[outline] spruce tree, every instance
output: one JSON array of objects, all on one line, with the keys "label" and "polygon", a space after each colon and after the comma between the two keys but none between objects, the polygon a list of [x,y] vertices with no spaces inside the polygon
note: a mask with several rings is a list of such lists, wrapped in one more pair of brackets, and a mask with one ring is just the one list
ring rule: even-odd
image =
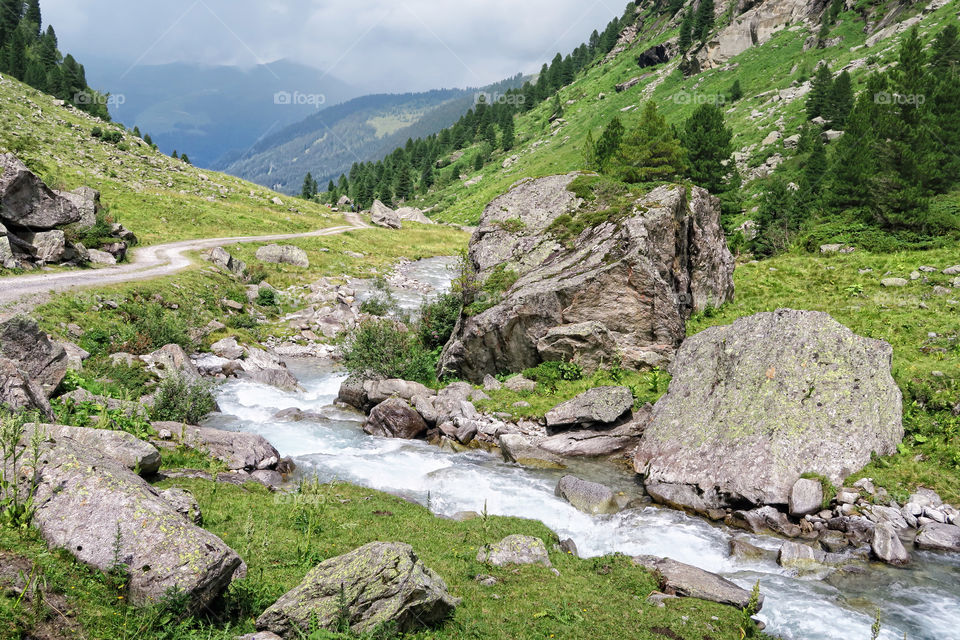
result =
[{"label": "spruce tree", "polygon": [[40,7],[39,0],[28,0],[25,4],[25,9],[23,21],[33,25],[33,30],[30,35],[34,38],[37,38],[41,35],[42,21],[41,11]]},{"label": "spruce tree", "polygon": [[735,80],[731,87],[729,94],[729,98],[731,102],[736,102],[742,99],[743,93],[739,79],[735,79]]},{"label": "spruce tree", "polygon": [[701,43],[705,43],[709,36],[714,24],[714,19],[715,5],[714,0],[700,0],[696,16],[694,27],[694,35]]},{"label": "spruce tree", "polygon": [[309,171],[305,176],[301,192],[301,198],[307,200],[311,200],[316,194],[313,188],[313,179],[312,175]]},{"label": "spruce tree", "polygon": [[853,90],[851,77],[847,71],[843,71],[832,83],[830,90],[822,110],[822,117],[829,121],[831,130],[843,130],[847,118],[853,105]]},{"label": "spruce tree", "polygon": [[954,23],[950,23],[938,34],[933,42],[931,64],[934,69],[939,72],[949,69],[955,69],[960,63],[960,38],[958,38],[958,26]]},{"label": "spruce tree", "polygon": [[684,15],[683,19],[681,23],[678,44],[681,54],[685,54],[690,48],[693,42],[694,21],[692,12],[688,9]]},{"label": "spruce tree", "polygon": [[23,0],[0,0],[0,51],[5,50],[21,20],[23,8]]},{"label": "spruce tree", "polygon": [[182,162],[189,165],[191,162],[187,154],[185,152],[183,155],[182,153],[180,158]]},{"label": "spruce tree", "polygon": [[636,183],[673,179],[682,173],[684,165],[682,148],[663,116],[659,113],[655,102],[649,100],[644,107],[641,121],[624,136],[617,155],[615,172],[622,181]]},{"label": "spruce tree", "polygon": [[171,156],[172,159],[179,159],[179,154],[177,150],[174,150]]},{"label": "spruce tree", "polygon": [[703,104],[696,109],[693,114],[686,122],[681,133],[681,140],[686,151],[689,168],[688,175],[695,184],[704,188],[717,196],[727,190],[725,179],[732,156],[732,132],[725,124],[723,111],[718,106],[711,104]]},{"label": "spruce tree", "polygon": [[614,118],[605,129],[596,144],[594,153],[597,169],[601,171],[608,171],[610,168],[610,164],[614,159],[619,149],[625,134],[625,128],[618,116]]},{"label": "spruce tree", "polygon": [[828,165],[826,151],[822,136],[818,135],[813,138],[811,152],[804,166],[802,186],[812,194],[819,194],[821,189],[821,184],[828,171]]},{"label": "spruce tree", "polygon": [[511,151],[515,145],[515,127],[513,115],[511,113],[505,120],[503,125],[501,147],[505,151]]},{"label": "spruce tree", "polygon": [[397,177],[395,193],[397,198],[404,201],[410,198],[413,192],[413,185],[410,173],[410,166],[401,166],[398,170],[399,172]]},{"label": "spruce tree", "polygon": [[832,75],[827,64],[823,63],[817,69],[811,84],[811,89],[806,102],[806,111],[808,119],[812,119],[823,116],[823,112],[832,90],[833,82]]},{"label": "spruce tree", "polygon": [[497,147],[497,134],[494,126],[491,122],[490,124],[486,125],[484,132],[484,138],[485,142],[489,145],[491,149]]}]

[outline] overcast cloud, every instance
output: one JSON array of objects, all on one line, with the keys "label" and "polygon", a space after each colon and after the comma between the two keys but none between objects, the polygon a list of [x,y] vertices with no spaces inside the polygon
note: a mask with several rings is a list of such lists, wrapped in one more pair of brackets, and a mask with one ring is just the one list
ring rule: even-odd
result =
[{"label": "overcast cloud", "polygon": [[535,72],[559,50],[566,54],[624,9],[618,0],[103,0],[43,0],[44,21],[55,26],[63,50],[73,53],[80,61],[106,59],[128,66],[176,62],[248,66],[286,58],[319,68],[349,83],[373,91],[402,91],[461,86],[479,86],[522,72]]}]

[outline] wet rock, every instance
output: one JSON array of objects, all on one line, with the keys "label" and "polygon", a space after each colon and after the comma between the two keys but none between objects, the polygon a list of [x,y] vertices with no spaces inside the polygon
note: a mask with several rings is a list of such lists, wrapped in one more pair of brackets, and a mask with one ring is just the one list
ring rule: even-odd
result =
[{"label": "wet rock", "polygon": [[524,436],[519,434],[503,434],[498,437],[497,442],[505,461],[536,468],[563,468],[561,459],[557,456],[541,449]]},{"label": "wet rock", "polygon": [[584,480],[571,475],[561,477],[554,493],[568,502],[579,510],[592,515],[616,513],[620,511],[620,507],[612,490],[604,485]]},{"label": "wet rock", "polygon": [[777,560],[780,565],[786,568],[791,568],[806,571],[816,570],[822,566],[826,557],[824,552],[807,545],[788,541],[783,544],[780,549]]},{"label": "wet rock", "polygon": [[724,521],[730,526],[741,528],[758,534],[771,531],[789,537],[799,537],[802,532],[799,526],[792,523],[786,515],[771,506],[766,506],[750,511],[735,511]]},{"label": "wet rock", "polygon": [[379,200],[375,200],[371,208],[371,221],[374,225],[390,229],[402,229],[402,222],[400,216],[393,210],[388,207]]},{"label": "wet rock", "polygon": [[243,377],[248,378],[262,384],[273,386],[286,391],[302,391],[302,387],[279,357],[266,351],[251,347],[246,347],[246,357],[240,361]]},{"label": "wet rock", "polygon": [[364,432],[370,435],[389,438],[412,439],[420,437],[426,433],[428,426],[421,415],[405,401],[399,398],[391,398],[374,407],[363,428]]},{"label": "wet rock", "polygon": [[196,379],[200,377],[199,372],[181,346],[174,344],[169,344],[154,352],[140,358],[148,367],[152,371],[162,378],[175,377],[185,377],[189,379]]},{"label": "wet rock", "polygon": [[381,403],[390,398],[394,397],[409,401],[415,396],[430,397],[437,395],[435,391],[419,383],[396,379],[386,380],[369,380],[365,382],[364,386],[369,402],[375,405]]},{"label": "wet rock", "polygon": [[[547,230],[559,217],[589,206],[566,189],[576,176],[572,174],[525,181],[489,204],[471,241],[469,258],[480,279],[488,279],[497,269],[514,271],[518,281],[502,295],[502,302],[481,313],[462,317],[456,332],[441,356],[439,371],[479,383],[486,374],[523,371],[546,360],[546,354],[577,346],[576,336],[547,335],[559,327],[597,321],[606,331],[586,332],[609,338],[609,342],[584,342],[586,350],[572,354],[572,359],[596,362],[600,353],[620,353],[627,367],[664,365],[685,336],[685,321],[693,311],[721,303],[733,294],[733,262],[719,225],[719,202],[702,189],[687,190],[677,186],[660,187],[638,199],[633,213],[617,224],[604,223],[585,229],[575,241],[565,244]],[[661,233],[666,229],[688,228],[685,234]],[[522,227],[508,223],[517,218],[524,223]],[[670,271],[670,279],[659,276]]]},{"label": "wet rock", "polygon": [[668,393],[656,404],[633,461],[637,472],[645,475],[645,481],[696,486],[703,493],[717,492],[732,506],[740,503],[788,505],[792,487],[804,472],[820,473],[836,484],[871,461],[871,456],[892,454],[903,437],[901,394],[890,373],[892,350],[887,343],[859,337],[822,312],[782,310],[741,319],[729,326],[711,328],[684,341],[670,370],[673,376]]},{"label": "wet rock", "polygon": [[373,405],[370,401],[365,388],[366,378],[355,376],[351,376],[342,382],[338,394],[337,401],[365,413],[372,409]]},{"label": "wet rock", "polygon": [[630,411],[634,403],[632,391],[627,387],[598,387],[589,390],[568,401],[560,404],[545,414],[547,426],[551,428],[581,426],[588,426],[613,423]]},{"label": "wet rock", "polygon": [[812,479],[805,479],[801,478],[795,482],[791,489],[789,501],[789,514],[795,517],[801,517],[810,514],[815,513],[821,509],[823,502],[823,488],[820,481]]},{"label": "wet rock", "polygon": [[937,523],[931,523],[923,526],[918,532],[915,543],[919,549],[941,551],[960,552],[960,526]]},{"label": "wet rock", "polygon": [[632,420],[616,427],[605,429],[580,429],[564,432],[547,438],[539,442],[538,446],[545,451],[564,457],[598,457],[609,456],[635,448],[653,408],[648,405],[635,413]]},{"label": "wet rock", "polygon": [[[671,559],[651,556],[639,556],[632,559],[635,563],[659,574],[662,579],[662,585],[667,594],[695,598],[732,606],[744,609],[750,604],[751,592],[743,589],[723,577]],[[760,604],[764,603],[762,594]]]},{"label": "wet rock", "polygon": [[45,443],[41,452],[33,523],[49,546],[66,549],[82,562],[104,572],[112,570],[118,560],[129,568],[128,590],[132,603],[142,605],[160,602],[172,588],[185,593],[189,611],[195,611],[207,605],[226,588],[241,561],[237,554],[214,535],[189,523],[149,485],[122,465],[91,448],[80,446],[65,437],[53,443]]},{"label": "wet rock", "polygon": [[745,560],[751,560],[768,559],[775,554],[752,544],[746,540],[741,538],[734,538],[730,540],[730,556]]},{"label": "wet rock", "polygon": [[875,528],[871,548],[876,558],[888,564],[898,566],[902,566],[909,563],[910,557],[893,526],[887,523],[881,523]]},{"label": "wet rock", "polygon": [[235,432],[170,422],[156,422],[151,425],[156,431],[167,430],[185,446],[202,451],[225,463],[228,471],[244,470],[248,471],[268,469],[276,466],[280,460],[279,453],[268,441],[258,434],[246,432]]},{"label": "wet rock", "polygon": [[268,263],[279,264],[286,264],[298,267],[306,268],[310,266],[308,255],[304,250],[298,247],[290,245],[268,245],[258,249],[255,255],[257,260]]},{"label": "wet rock", "polygon": [[647,482],[645,486],[646,491],[655,502],[677,509],[700,514],[704,514],[714,506],[708,503],[696,489],[690,485],[652,482]]},{"label": "wet rock", "polygon": [[47,398],[51,397],[64,378],[68,368],[68,358],[65,349],[60,345],[50,340],[46,333],[41,331],[36,321],[24,315],[0,316],[0,356],[15,363],[21,374],[42,389]]},{"label": "wet rock", "polygon": [[520,535],[511,535],[496,543],[482,547],[477,554],[477,562],[488,564],[499,567],[511,565],[530,565],[537,564],[547,567],[552,567],[545,544],[541,539],[535,537]]},{"label": "wet rock", "polygon": [[283,596],[257,619],[256,626],[260,631],[269,631],[289,639],[301,637],[317,628],[338,631],[335,627],[343,609],[352,633],[370,632],[380,625],[392,622],[402,634],[438,624],[451,615],[460,601],[449,594],[442,578],[425,566],[410,546],[402,543],[373,542],[344,555],[326,560],[308,573],[303,582]]},{"label": "wet rock", "polygon": [[244,349],[238,343],[235,337],[229,337],[220,340],[212,344],[210,349],[213,354],[228,360],[235,360],[241,358],[244,354]]}]

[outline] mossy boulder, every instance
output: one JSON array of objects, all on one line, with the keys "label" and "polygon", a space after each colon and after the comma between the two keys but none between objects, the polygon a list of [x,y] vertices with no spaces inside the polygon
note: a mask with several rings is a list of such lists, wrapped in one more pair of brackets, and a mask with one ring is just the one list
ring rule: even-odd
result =
[{"label": "mossy boulder", "polygon": [[891,375],[892,349],[888,343],[858,336],[823,312],[781,310],[741,319],[729,326],[711,328],[685,341],[669,371],[674,375],[667,393],[656,405],[636,453],[634,466],[648,484],[689,486],[709,508],[788,504],[792,487],[808,471],[838,484],[870,462],[871,456],[892,454],[903,437],[901,393]]},{"label": "mossy boulder", "polygon": [[373,542],[344,555],[326,560],[307,574],[302,583],[284,595],[258,618],[256,624],[258,630],[271,632],[288,639],[299,638],[316,627],[333,631],[342,623],[348,624],[352,631],[361,633],[375,630],[379,626],[393,623],[401,633],[439,624],[451,614],[460,601],[449,594],[443,579],[424,565],[410,545],[401,543]]}]

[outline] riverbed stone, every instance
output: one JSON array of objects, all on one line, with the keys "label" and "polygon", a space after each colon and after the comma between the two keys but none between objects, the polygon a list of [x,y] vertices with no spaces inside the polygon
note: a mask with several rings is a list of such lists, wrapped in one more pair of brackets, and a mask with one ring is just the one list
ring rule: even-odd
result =
[{"label": "riverbed stone", "polygon": [[370,403],[378,404],[392,397],[396,397],[409,402],[415,396],[431,397],[436,395],[435,391],[420,383],[398,379],[388,379],[386,380],[369,380],[364,383],[364,388]]},{"label": "riverbed stone", "polygon": [[421,415],[405,401],[394,396],[375,406],[363,427],[364,432],[370,435],[389,438],[412,439],[420,437],[426,433],[428,426]]},{"label": "riverbed stone", "polygon": [[924,550],[946,551],[953,552],[960,552],[960,526],[948,524],[934,523],[930,523],[923,526],[918,532],[915,543],[918,548]]},{"label": "riverbed stone", "polygon": [[88,448],[116,461],[128,469],[143,475],[152,475],[160,469],[161,457],[157,448],[127,432],[121,431],[48,424],[29,424],[26,429],[30,434],[35,429],[39,429],[51,443],[67,438],[81,448]]},{"label": "riverbed stone", "polygon": [[268,608],[256,621],[257,629],[275,633],[289,640],[308,634],[316,627],[333,631],[341,615],[346,615],[351,631],[358,634],[372,631],[380,625],[393,622],[400,633],[408,633],[439,624],[453,613],[460,600],[450,595],[443,579],[423,563],[410,545],[397,542],[372,542],[349,553],[326,560],[309,572],[301,583]]},{"label": "riverbed stone", "polygon": [[505,461],[536,468],[556,469],[564,467],[560,457],[542,449],[534,444],[526,437],[520,434],[512,433],[505,433],[498,436],[497,443]]},{"label": "riverbed stone", "polygon": [[634,467],[648,482],[688,484],[704,494],[719,495],[727,507],[747,503],[787,505],[793,485],[806,471],[823,475],[836,485],[870,462],[872,455],[892,455],[903,436],[901,393],[891,374],[892,348],[887,343],[858,336],[823,312],[784,310],[742,318],[731,325],[711,328],[684,341],[669,369],[673,376],[668,393],[656,404],[635,456]]},{"label": "riverbed stone", "polygon": [[162,430],[168,431],[183,445],[204,452],[225,463],[228,470],[233,471],[243,470],[248,471],[260,470],[274,467],[280,462],[280,456],[276,449],[263,437],[255,433],[226,431],[209,427],[202,427],[172,422],[156,422],[151,424],[158,433]]},{"label": "riverbed stone", "polygon": [[800,478],[796,481],[791,489],[789,501],[789,514],[795,517],[801,517],[806,515],[815,513],[820,510],[823,504],[823,488],[820,480]]},{"label": "riverbed stone", "polygon": [[909,563],[910,557],[893,526],[888,523],[880,523],[875,527],[871,548],[875,557],[884,562],[896,566],[902,566]]},{"label": "riverbed stone", "polygon": [[782,567],[797,569],[803,571],[815,570],[821,567],[825,559],[825,553],[808,545],[789,541],[783,543],[778,553],[777,561]]},{"label": "riverbed stone", "polygon": [[545,419],[548,427],[553,428],[599,425],[613,423],[630,411],[634,403],[632,391],[627,387],[597,387],[589,390],[565,402],[558,405],[546,413]]},{"label": "riverbed stone", "polygon": [[[652,556],[638,556],[633,558],[634,563],[658,573],[668,594],[700,599],[745,609],[751,602],[751,592],[718,575],[706,571],[671,559]],[[760,607],[763,603],[763,596],[760,595]]]},{"label": "riverbed stone", "polygon": [[638,443],[652,410],[651,405],[647,405],[635,412],[632,420],[610,428],[580,429],[565,431],[541,440],[537,445],[545,451],[564,457],[600,457],[611,456],[634,449]]},{"label": "riverbed stone", "polygon": [[497,543],[484,546],[479,551],[477,555],[477,562],[488,564],[499,567],[513,565],[531,565],[536,564],[548,567],[552,566],[545,544],[541,539],[535,537],[522,535],[510,535]]},{"label": "riverbed stone", "polygon": [[613,491],[605,485],[581,479],[571,475],[566,475],[561,478],[554,493],[568,502],[579,510],[592,515],[617,513],[620,509]]}]

